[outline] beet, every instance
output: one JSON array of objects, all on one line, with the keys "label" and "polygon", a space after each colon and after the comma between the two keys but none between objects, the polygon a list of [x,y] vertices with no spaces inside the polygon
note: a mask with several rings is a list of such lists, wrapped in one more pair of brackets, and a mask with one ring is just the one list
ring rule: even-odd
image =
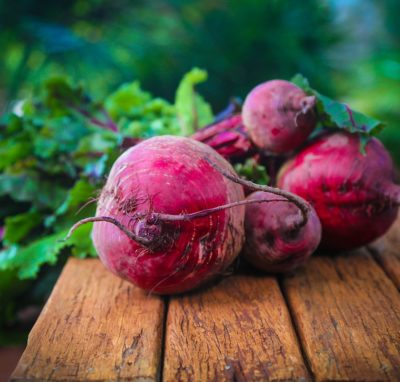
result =
[{"label": "beet", "polygon": [[321,221],[323,230],[321,244],[324,248],[332,250],[349,250],[369,243],[384,234],[395,220],[397,215],[400,191],[400,187],[393,183],[394,175],[393,164],[389,154],[378,139],[373,138],[367,143],[365,155],[360,152],[360,136],[344,132],[335,132],[321,137],[312,142],[282,168],[278,176],[278,186],[302,197],[311,203],[315,209]]},{"label": "beet", "polygon": [[310,134],[315,127],[317,122],[316,114],[314,108],[316,101],[314,96],[307,96],[305,92],[295,85],[289,82],[281,80],[272,80],[261,84],[254,88],[248,95],[245,100],[242,111],[243,120],[251,139],[255,145],[265,151],[279,154],[289,152],[300,146]]},{"label": "beet", "polygon": [[218,153],[231,162],[234,162],[248,158],[255,152],[255,147],[250,139],[246,129],[243,124],[241,115],[239,114],[231,115],[217,123],[206,126],[199,130],[190,137],[204,143],[215,149]]},{"label": "beet", "polygon": [[[96,217],[114,218],[121,226],[128,228],[125,232],[110,221],[94,222],[93,235],[93,242],[102,261],[112,272],[132,282],[142,288],[157,293],[179,293],[196,287],[224,271],[236,257],[242,247],[244,239],[244,230],[243,226],[244,206],[218,211],[199,218],[185,220],[186,215],[241,200],[244,196],[242,187],[228,180],[211,166],[205,159],[205,156],[229,171],[234,171],[228,163],[208,146],[190,139],[181,137],[164,136],[149,139],[133,147],[120,156],[114,164],[98,202]],[[172,222],[174,216],[178,219]]]},{"label": "beet", "polygon": [[[250,204],[246,206],[245,222],[245,234],[246,238],[243,250],[243,257],[253,265],[262,270],[275,273],[289,271],[306,262],[319,245],[321,237],[321,224],[315,210],[311,208],[311,212],[306,224],[300,227],[296,225],[298,220],[299,210],[294,204],[290,203],[286,200],[272,203],[254,204]],[[263,192],[258,191],[253,193],[246,198],[250,200],[261,200],[271,198],[271,196]]]}]

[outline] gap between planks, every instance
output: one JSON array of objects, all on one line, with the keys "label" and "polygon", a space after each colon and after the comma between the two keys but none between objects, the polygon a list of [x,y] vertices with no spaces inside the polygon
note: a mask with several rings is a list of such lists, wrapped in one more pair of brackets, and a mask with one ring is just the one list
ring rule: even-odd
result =
[{"label": "gap between planks", "polygon": [[167,317],[164,368],[163,374],[165,382],[180,381],[309,381],[310,377],[304,362],[288,310],[277,281],[273,276],[237,274],[222,280],[218,283],[200,291],[171,298]]},{"label": "gap between planks", "polygon": [[[241,274],[235,275],[200,291],[170,298],[170,303],[156,296],[149,296],[108,273],[97,260],[70,260],[30,336],[27,348],[11,380],[75,380],[130,380],[134,379],[167,381],[212,379],[227,380],[311,380],[305,361],[317,381],[347,381],[398,380],[400,360],[396,345],[400,349],[399,293],[382,269],[363,248],[350,255],[312,257],[307,266],[282,279],[280,287],[274,277]],[[98,317],[112,307],[111,314],[120,327],[102,322],[105,337],[97,340],[89,321]],[[130,319],[140,314],[147,329],[155,328],[156,335],[148,330],[146,341],[134,331]],[[399,251],[389,235],[384,238],[390,245],[382,252],[374,251],[376,257],[381,253],[388,265],[390,254]],[[60,347],[62,341],[68,341],[74,346],[70,332],[78,330],[76,349]],[[85,279],[90,280],[92,291],[87,297],[77,283]],[[128,306],[131,297],[143,303],[144,308]],[[118,329],[119,334],[107,341],[107,331],[113,332]],[[91,352],[103,358],[100,363],[92,359]],[[84,341],[94,335],[94,345]],[[361,359],[353,347],[355,342],[361,354]],[[358,300],[371,307],[369,312]],[[353,307],[363,314],[354,315]],[[58,352],[66,358],[61,363]],[[65,309],[70,310],[67,316],[62,315]],[[204,355],[208,356],[208,362],[204,364]],[[399,231],[393,233],[397,241]],[[108,299],[116,305],[106,303]],[[114,367],[123,364],[123,368]]]},{"label": "gap between planks", "polygon": [[125,281],[116,277],[106,270],[97,258],[84,260],[70,259],[64,269],[50,297],[29,336],[27,346],[10,381],[122,381],[126,380],[155,381],[160,374],[161,356],[161,342],[164,322],[165,308],[162,298],[149,295]]},{"label": "gap between planks", "polygon": [[302,343],[299,328],[293,312],[292,310],[286,294],[286,291],[283,285],[283,277],[281,274],[277,279],[281,293],[284,299],[290,318],[291,323],[294,330],[301,354],[303,358],[303,361],[308,372],[310,377],[310,380],[314,381],[315,377],[313,374],[312,369],[309,358],[308,358],[304,347]]},{"label": "gap between planks", "polygon": [[368,246],[368,249],[371,253],[376,261],[400,291],[400,213],[397,220],[384,236]]}]

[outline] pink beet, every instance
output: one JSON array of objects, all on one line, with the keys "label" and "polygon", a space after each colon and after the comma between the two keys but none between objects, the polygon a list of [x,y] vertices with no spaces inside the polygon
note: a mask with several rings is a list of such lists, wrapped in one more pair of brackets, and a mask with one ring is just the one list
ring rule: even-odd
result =
[{"label": "pink beet", "polygon": [[316,100],[314,96],[307,96],[304,91],[292,83],[282,80],[272,80],[261,84],[254,88],[248,95],[245,100],[242,111],[243,120],[252,141],[261,149],[274,153],[280,154],[292,151],[303,143],[315,127],[317,120],[314,108]]},{"label": "pink beet", "polygon": [[[243,251],[243,255],[251,264],[260,269],[269,272],[283,272],[291,270],[304,263],[309,258],[319,245],[321,237],[321,224],[316,213],[312,208],[307,223],[301,226],[298,225],[299,219],[299,209],[293,204],[286,201],[258,204],[250,204],[246,206],[245,223],[245,231],[246,239]],[[247,199],[252,200],[259,200],[266,199],[277,200],[266,193],[258,191],[251,194]]]},{"label": "pink beet", "polygon": [[[228,180],[210,165],[204,158],[210,159],[228,171],[233,171],[229,163],[208,146],[190,139],[181,137],[164,136],[149,139],[133,147],[120,156],[114,164],[99,200],[96,216],[101,221],[94,223],[93,234],[93,242],[102,261],[112,272],[132,282],[142,288],[157,293],[178,293],[194,288],[218,275],[230,265],[241,249],[244,239],[244,230],[243,226],[244,206],[204,214],[203,217],[190,217],[190,214],[238,201],[244,198],[242,187]],[[115,219],[121,227],[116,226],[111,219]]]},{"label": "pink beet", "polygon": [[394,170],[392,161],[389,154],[379,140],[373,138],[367,143],[365,156],[360,151],[360,141],[359,136],[343,132],[339,132],[323,136],[309,145],[283,167],[278,176],[278,186],[302,197],[313,205],[321,221],[323,229],[322,240],[323,247],[334,250],[349,250],[369,243],[386,232],[396,218],[397,214],[400,191],[400,187],[393,183]]},{"label": "pink beet", "polygon": [[230,161],[235,161],[249,157],[254,153],[255,147],[251,141],[243,124],[241,114],[235,114],[215,124],[203,127],[190,137],[194,139],[207,144],[213,148],[226,159]]}]

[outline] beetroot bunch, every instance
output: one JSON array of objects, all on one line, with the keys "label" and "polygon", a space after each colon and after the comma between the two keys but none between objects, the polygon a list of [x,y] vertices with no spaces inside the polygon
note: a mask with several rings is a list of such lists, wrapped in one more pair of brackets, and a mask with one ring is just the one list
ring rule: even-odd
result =
[{"label": "beetroot bunch", "polygon": [[[296,210],[293,205],[284,202],[247,205],[245,218],[246,240],[243,253],[247,260],[260,268],[271,272],[288,270],[305,261],[319,245],[328,251],[349,250],[369,243],[385,233],[394,221],[397,215],[400,192],[400,187],[394,184],[394,168],[389,154],[379,140],[371,136],[379,129],[380,123],[352,110],[346,105],[332,100],[311,89],[305,80],[302,87],[288,81],[272,80],[256,86],[245,99],[241,113],[215,125],[207,126],[193,137],[200,138],[208,131],[214,131],[213,139],[205,141],[218,151],[221,147],[212,143],[224,141],[224,136],[230,136],[221,154],[234,163],[238,156],[229,157],[227,146],[232,143],[236,144],[232,137],[238,130],[238,121],[240,121],[240,142],[247,136],[247,145],[251,150],[239,153],[242,159],[253,156],[270,171],[271,183],[279,188],[300,196],[310,204],[312,213],[306,225],[300,229],[292,229],[292,222],[295,218]],[[258,192],[247,196],[251,200],[267,196]]]},{"label": "beetroot bunch", "polygon": [[[197,131],[191,138],[164,136],[144,140],[121,155],[114,164],[98,202],[96,216],[77,223],[70,232],[83,223],[94,222],[93,241],[101,260],[114,273],[147,290],[158,293],[180,293],[197,287],[225,272],[240,253],[253,265],[267,272],[282,272],[291,270],[304,263],[320,244],[330,250],[348,250],[368,243],[380,236],[390,227],[396,217],[400,188],[393,183],[393,164],[383,145],[375,138],[367,138],[365,125],[359,129],[358,116],[345,106],[353,132],[346,131],[324,105],[326,98],[287,81],[273,80],[259,85],[248,94],[241,110]],[[249,158],[258,161],[277,175],[270,185],[259,185],[238,176],[231,164],[240,163]],[[278,171],[276,166],[285,162]]]}]

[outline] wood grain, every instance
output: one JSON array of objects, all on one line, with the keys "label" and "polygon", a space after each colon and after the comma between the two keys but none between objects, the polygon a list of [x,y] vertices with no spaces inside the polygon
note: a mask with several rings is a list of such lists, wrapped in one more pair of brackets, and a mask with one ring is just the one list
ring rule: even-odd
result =
[{"label": "wood grain", "polygon": [[400,217],[399,217],[385,236],[369,246],[369,248],[373,254],[376,259],[391,279],[394,282],[398,289],[400,289]]},{"label": "wood grain", "polygon": [[308,373],[305,367],[288,311],[276,279],[269,277],[261,277],[237,275],[221,281],[218,285],[194,294],[173,298],[170,302],[167,318],[165,356],[163,373],[164,381],[258,381],[298,380],[305,381],[309,379]]},{"label": "wood grain", "polygon": [[50,297],[42,313],[30,334],[27,347],[12,377],[12,381],[117,381],[131,380],[150,381],[157,380],[160,370],[164,309],[164,303],[159,297],[151,296],[109,273],[97,259],[89,260],[70,259],[67,264]]},{"label": "wood grain", "polygon": [[367,251],[363,249],[351,254],[333,257],[313,257],[305,268],[284,279],[283,285],[301,340],[304,351],[308,359],[313,375],[317,381],[400,381],[400,299],[397,289]]}]

